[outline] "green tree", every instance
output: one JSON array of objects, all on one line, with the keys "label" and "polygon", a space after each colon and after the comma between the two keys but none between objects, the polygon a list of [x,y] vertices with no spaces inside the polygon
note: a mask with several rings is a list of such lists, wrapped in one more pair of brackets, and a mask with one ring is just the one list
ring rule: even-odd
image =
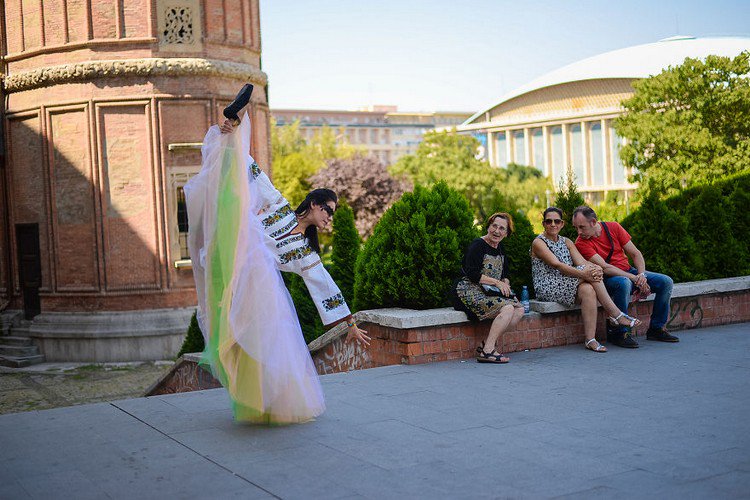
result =
[{"label": "green tree", "polygon": [[595,209],[598,217],[600,220],[621,222],[628,214],[630,209],[629,204],[622,199],[622,193],[615,191],[609,191],[603,201],[597,205]]},{"label": "green tree", "polygon": [[731,208],[731,225],[738,240],[745,249],[750,249],[750,190],[748,185],[750,182],[745,182],[744,186],[742,182],[737,182],[728,199],[728,203]]},{"label": "green tree", "polygon": [[[729,215],[733,211],[725,199],[720,188],[716,186],[705,186],[701,193],[687,206],[686,213],[688,223],[703,261],[703,274],[709,278],[720,278],[744,275],[748,270],[747,248],[740,243],[735,236]],[[668,246],[671,238],[664,238],[664,244]]]},{"label": "green tree", "polygon": [[302,277],[294,273],[287,273],[282,273],[286,285],[294,304],[302,332],[306,343],[310,342],[324,333],[324,327],[320,319],[318,312]]},{"label": "green tree", "polygon": [[282,156],[274,156],[273,181],[275,186],[290,203],[294,208],[303,201],[308,192],[312,189],[312,185],[307,179],[315,174],[321,167],[315,158],[308,156],[302,152],[295,152],[288,155]]},{"label": "green tree", "polygon": [[357,154],[349,158],[327,160],[327,167],[321,170],[309,179],[314,187],[325,187],[333,190],[341,197],[345,198],[354,212],[356,225],[360,235],[367,238],[386,209],[406,191],[411,189],[411,185],[394,178],[387,170],[384,164],[374,157]]},{"label": "green tree", "polygon": [[454,279],[459,275],[462,260],[467,246],[479,233],[473,226],[473,214],[465,198],[441,180],[431,188],[417,186],[412,193],[407,193],[387,210],[365,244],[357,260],[355,277],[355,309],[360,310],[369,308],[398,307],[423,309],[448,305],[448,292]]},{"label": "green tree", "polygon": [[355,264],[360,250],[361,240],[355,226],[353,210],[347,205],[345,201],[341,200],[333,218],[333,248],[331,256],[331,267],[330,272],[333,279],[339,287],[348,304],[353,306],[355,274]]},{"label": "green tree", "polygon": [[643,253],[648,270],[669,275],[676,282],[682,282],[702,279],[702,259],[691,233],[687,220],[678,213],[670,209],[655,193],[651,193],[643,201],[638,210],[623,220],[622,225],[628,231],[639,250]]},{"label": "green tree", "polygon": [[271,139],[273,163],[273,180],[276,187],[293,206],[298,205],[312,188],[309,178],[325,166],[327,160],[338,158],[349,158],[358,150],[345,142],[344,136],[338,137],[330,127],[324,126],[314,134],[312,139],[308,142],[302,137],[299,120],[284,126],[277,126],[276,122],[272,120],[271,125]]},{"label": "green tree", "polygon": [[189,353],[203,352],[205,347],[204,342],[204,338],[201,332],[197,319],[197,314],[195,311],[191,318],[185,339],[177,356],[178,358],[184,354]]},{"label": "green tree", "polygon": [[530,295],[534,296],[531,266],[530,253],[531,244],[536,236],[531,223],[523,211],[517,210],[510,213],[513,219],[515,229],[512,235],[506,238],[502,242],[509,262],[511,286],[518,296],[521,297],[521,290],[523,285],[527,285]]},{"label": "green tree", "polygon": [[634,82],[635,94],[624,102],[625,113],[615,120],[615,130],[628,141],[621,149],[620,155],[625,165],[636,168],[633,180],[640,183],[639,194],[644,195],[652,191],[663,197],[696,185],[712,183],[734,173],[750,170],[750,52],[744,52],[734,58],[709,56],[704,61],[688,58],[681,65],[668,68],[658,75]]},{"label": "green tree", "polygon": [[415,154],[402,157],[390,169],[391,173],[408,178],[414,185],[432,186],[441,180],[467,198],[477,220],[482,221],[492,214],[491,207],[501,204],[508,206],[528,208],[535,200],[543,200],[548,184],[546,180],[528,172],[528,167],[516,166],[510,174],[508,170],[491,167],[487,162],[476,158],[476,152],[480,143],[476,138],[452,132],[437,132],[433,131],[425,134]]},{"label": "green tree", "polygon": [[577,207],[585,204],[584,199],[578,191],[575,181],[575,177],[571,168],[568,168],[567,181],[561,180],[554,201],[554,206],[563,211],[563,218],[565,225],[560,232],[560,234],[574,241],[577,237],[577,232],[573,226],[572,221],[572,216],[573,212]]},{"label": "green tree", "polygon": [[531,179],[543,179],[544,177],[541,171],[534,167],[526,166],[514,163],[508,163],[506,170],[509,176],[517,178],[521,182]]},{"label": "green tree", "polygon": [[551,181],[543,175],[541,171],[535,167],[521,165],[513,163],[509,163],[505,172],[507,173],[507,177],[504,183],[498,186],[498,190],[506,200],[506,206],[510,209],[521,209],[528,213],[534,208],[542,209],[546,208],[546,192],[553,189],[553,185]]}]

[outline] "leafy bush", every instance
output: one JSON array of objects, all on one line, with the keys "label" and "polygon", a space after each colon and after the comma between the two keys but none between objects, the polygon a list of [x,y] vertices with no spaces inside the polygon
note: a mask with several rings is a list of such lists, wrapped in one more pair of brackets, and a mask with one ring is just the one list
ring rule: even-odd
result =
[{"label": "leafy bush", "polygon": [[282,273],[286,285],[294,304],[306,344],[310,342],[324,333],[324,328],[316,308],[302,277],[294,273]]},{"label": "leafy bush", "polygon": [[[511,271],[510,280],[511,286],[516,293],[520,297],[522,286],[527,285],[531,296],[534,297],[531,269],[530,248],[536,233],[528,217],[523,211],[502,203],[492,207],[492,213],[503,212],[510,213],[513,219],[515,229],[512,235],[503,239],[502,244],[505,250]],[[482,232],[486,232],[484,226]],[[482,220],[483,224],[487,222]]]},{"label": "leafy bush", "polygon": [[720,188],[716,186],[706,186],[701,193],[687,206],[686,217],[697,244],[699,254],[703,261],[703,273],[711,278],[718,278],[742,275],[748,271],[747,247],[743,249],[741,243],[735,238],[733,228],[727,215],[733,212],[729,204],[725,199]]},{"label": "leafy bush", "polygon": [[750,244],[750,233],[744,230],[750,222],[747,206],[750,201],[750,174],[744,173],[731,176],[710,186],[695,186],[661,202],[657,202],[657,193],[645,197],[641,206],[622,221],[623,226],[630,232],[634,242],[644,255],[648,269],[671,275],[676,282],[737,276],[750,273],[750,265],[747,258],[747,249]]},{"label": "leafy bush", "polygon": [[536,236],[531,223],[526,215],[522,211],[518,210],[511,213],[514,222],[515,232],[509,237],[504,239],[502,243],[505,249],[511,272],[510,278],[511,286],[518,296],[521,297],[521,290],[523,285],[527,285],[530,295],[534,296],[531,266],[530,253],[531,244]]},{"label": "leafy bush", "polygon": [[646,197],[638,210],[623,220],[622,224],[632,237],[634,243],[643,254],[646,261],[646,266],[648,270],[669,275],[674,281],[679,282],[698,280],[702,278],[702,260],[686,220],[678,213],[670,209],[657,196],[652,194]]},{"label": "leafy bush", "polygon": [[333,217],[333,248],[331,258],[331,267],[330,272],[333,279],[339,287],[348,304],[353,307],[353,303],[356,260],[360,250],[361,242],[355,223],[353,210],[342,199]]},{"label": "leafy bush", "polygon": [[731,226],[734,230],[735,235],[737,239],[745,249],[750,248],[750,187],[737,183],[728,198],[728,202],[731,207]]},{"label": "leafy bush", "polygon": [[445,182],[439,181],[431,189],[417,186],[413,193],[407,193],[386,211],[363,248],[357,260],[356,270],[354,307],[358,310],[385,307],[399,307],[425,309],[448,305],[447,294],[454,278],[458,276],[466,247],[478,234],[473,225],[473,214],[466,199],[454,189],[449,188]]},{"label": "leafy bush", "polygon": [[628,201],[622,200],[622,193],[617,191],[609,191],[606,196],[605,200],[598,204],[595,209],[599,220],[621,222],[629,213],[629,209],[633,208]]},{"label": "leafy bush", "polygon": [[195,311],[191,318],[185,339],[177,356],[178,358],[184,354],[189,353],[203,352],[205,347],[204,342],[204,338],[201,332],[197,319],[197,314]]}]

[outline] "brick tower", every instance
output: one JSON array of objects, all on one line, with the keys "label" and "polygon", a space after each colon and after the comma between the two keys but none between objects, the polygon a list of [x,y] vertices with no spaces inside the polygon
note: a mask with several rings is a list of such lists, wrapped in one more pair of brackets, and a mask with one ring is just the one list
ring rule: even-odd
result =
[{"label": "brick tower", "polygon": [[218,122],[221,111],[246,81],[256,85],[249,111],[253,119],[251,152],[261,165],[269,165],[269,116],[266,93],[266,76],[260,69],[259,0],[5,0],[2,14],[2,169],[0,177],[0,303],[9,311],[22,311],[29,321],[17,328],[32,337],[48,360],[111,360],[158,359],[174,355],[183,336],[196,299],[185,238],[187,227],[182,186],[200,168],[200,143],[208,126]]}]

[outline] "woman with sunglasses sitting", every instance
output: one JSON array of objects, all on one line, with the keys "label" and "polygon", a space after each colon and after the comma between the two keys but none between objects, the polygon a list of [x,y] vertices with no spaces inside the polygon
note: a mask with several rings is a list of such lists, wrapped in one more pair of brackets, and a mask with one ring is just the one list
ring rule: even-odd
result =
[{"label": "woman with sunglasses sitting", "polygon": [[595,352],[606,352],[606,348],[595,339],[598,300],[602,305],[608,316],[608,320],[613,324],[631,327],[641,324],[640,320],[634,318],[619,310],[610,297],[603,283],[603,273],[600,267],[585,260],[576,248],[574,242],[559,234],[564,225],[561,209],[554,207],[548,207],[543,214],[543,222],[544,232],[537,236],[532,243],[531,252],[533,283],[537,300],[553,302],[557,302],[567,307],[571,307],[578,302],[581,306],[586,341],[585,347]]}]

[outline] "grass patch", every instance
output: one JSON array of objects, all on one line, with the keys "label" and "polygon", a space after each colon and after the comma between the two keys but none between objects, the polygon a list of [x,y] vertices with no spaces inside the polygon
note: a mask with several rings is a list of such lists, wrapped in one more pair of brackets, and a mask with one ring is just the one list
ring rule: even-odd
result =
[{"label": "grass patch", "polygon": [[96,371],[101,370],[103,369],[102,365],[94,364],[90,364],[88,365],[84,365],[77,368],[75,369],[78,371]]}]

